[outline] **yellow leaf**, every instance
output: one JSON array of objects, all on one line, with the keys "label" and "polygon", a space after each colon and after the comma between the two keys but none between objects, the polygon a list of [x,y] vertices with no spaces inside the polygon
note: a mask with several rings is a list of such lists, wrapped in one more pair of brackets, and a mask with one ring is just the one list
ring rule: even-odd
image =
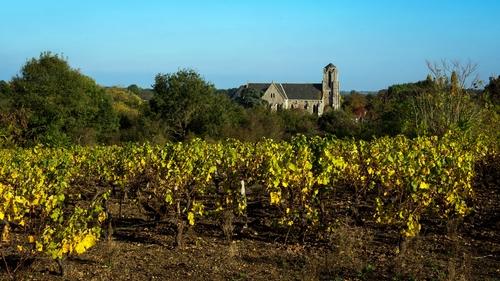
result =
[{"label": "yellow leaf", "polygon": [[43,244],[39,242],[36,242],[36,249],[38,252],[42,252],[43,250]]},{"label": "yellow leaf", "polygon": [[173,202],[173,200],[172,195],[169,191],[166,195],[165,199],[167,203],[172,204]]},{"label": "yellow leaf", "polygon": [[101,223],[102,223],[106,220],[107,216],[105,212],[101,212],[98,217],[98,222]]},{"label": "yellow leaf", "polygon": [[35,241],[35,237],[33,235],[29,235],[28,238],[28,242],[30,243],[34,243]]},{"label": "yellow leaf", "polygon": [[87,234],[75,247],[74,249],[77,254],[81,254],[94,245],[95,245],[96,241],[97,240],[95,236],[91,234]]},{"label": "yellow leaf", "polygon": [[65,254],[66,253],[70,253],[72,250],[72,248],[70,243],[64,243],[61,250],[61,255]]},{"label": "yellow leaf", "polygon": [[428,184],[425,182],[421,182],[419,186],[420,189],[429,189],[429,184]]},{"label": "yellow leaf", "polygon": [[10,228],[9,224],[5,224],[3,229],[2,234],[1,241],[4,242],[9,242],[10,240]]},{"label": "yellow leaf", "polygon": [[190,225],[194,225],[195,223],[194,219],[195,217],[193,212],[188,212],[188,216],[186,217],[188,217],[188,221]]},{"label": "yellow leaf", "polygon": [[280,200],[280,192],[270,192],[270,203],[273,204],[279,204]]}]

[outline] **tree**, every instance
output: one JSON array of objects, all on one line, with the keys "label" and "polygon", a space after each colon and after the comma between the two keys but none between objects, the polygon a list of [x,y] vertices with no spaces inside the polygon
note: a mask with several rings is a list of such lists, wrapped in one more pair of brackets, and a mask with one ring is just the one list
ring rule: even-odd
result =
[{"label": "tree", "polygon": [[264,138],[279,140],[283,138],[285,133],[284,128],[283,119],[279,116],[277,112],[274,112],[262,106],[260,106],[240,110],[235,123],[232,127],[226,129],[224,135],[227,137],[234,138],[245,141],[258,141]]},{"label": "tree", "polygon": [[133,93],[139,96],[141,92],[141,88],[135,84],[132,84],[128,86],[127,89],[128,90]]},{"label": "tree", "polygon": [[[370,102],[367,98],[367,111],[366,121],[364,125],[364,130],[368,129],[370,135],[379,136],[387,135],[392,136],[406,132],[406,133],[411,134],[407,128],[411,118],[411,102],[413,98],[420,95],[425,92],[430,91],[434,86],[434,82],[427,80],[411,83],[399,84],[390,86],[388,89],[379,91],[376,96],[370,98]],[[365,134],[366,137],[370,136]]]},{"label": "tree", "polygon": [[476,74],[478,66],[477,64],[470,61],[463,63],[457,60],[452,61],[444,60],[439,61],[441,62],[436,62],[426,61],[427,67],[430,72],[428,76],[433,81],[441,85],[450,85],[450,81],[453,77],[454,82],[452,83],[458,84],[459,89],[465,89],[476,88],[480,87],[482,83],[479,79],[477,74]]},{"label": "tree", "polygon": [[190,131],[196,135],[211,139],[222,139],[226,137],[225,133],[230,130],[232,130],[237,126],[243,115],[243,108],[234,102],[226,95],[222,93],[215,93],[208,96],[206,103],[202,106],[202,110],[193,121],[190,127]]},{"label": "tree", "polygon": [[343,109],[355,115],[357,121],[362,121],[364,118],[367,112],[367,108],[368,102],[366,97],[367,96],[362,94],[355,91],[351,91],[349,95],[344,96],[344,100],[342,106]]},{"label": "tree", "polygon": [[0,83],[0,147],[10,147],[23,142],[23,133],[27,126],[27,117],[26,110],[22,108],[15,108],[11,84],[2,80]]},{"label": "tree", "polygon": [[458,62],[447,63],[444,59],[440,64],[427,62],[430,73],[433,77],[432,87],[420,94],[413,97],[411,104],[411,115],[409,121],[410,126],[406,129],[413,131],[418,135],[442,135],[450,130],[458,129],[463,131],[467,131],[479,126],[481,122],[480,114],[482,110],[472,101],[470,88],[477,88],[480,84],[479,80],[474,75],[477,68],[477,64],[468,63],[463,65]]},{"label": "tree", "polygon": [[215,92],[214,86],[203,79],[195,70],[184,69],[172,74],[158,74],[155,78],[155,83],[153,87],[155,94],[150,102],[151,112],[164,122],[164,128],[167,134],[177,140],[181,140],[185,139],[193,125],[195,120],[199,118],[201,114],[207,114],[206,105]]},{"label": "tree", "polygon": [[327,112],[320,117],[318,121],[319,126],[322,131],[329,134],[332,134],[339,138],[350,137],[355,137],[359,135],[359,124],[355,120],[355,116],[343,110],[333,110]]},{"label": "tree", "polygon": [[320,132],[317,124],[318,119],[316,115],[300,109],[290,109],[288,110],[280,110],[275,113],[281,118],[284,128],[285,134],[284,138],[289,139],[295,135],[300,134],[308,136],[316,135]]},{"label": "tree", "polygon": [[144,113],[148,104],[132,91],[128,90],[130,87],[126,89],[115,87],[106,88],[106,92],[112,99],[112,105],[119,119],[119,141],[140,141],[145,139],[146,132],[144,124]]},{"label": "tree", "polygon": [[12,107],[12,90],[10,85],[11,84],[5,81],[1,80],[0,81],[0,111],[5,112],[5,111],[9,111]]},{"label": "tree", "polygon": [[489,84],[485,87],[485,91],[484,91],[488,96],[488,97],[492,104],[496,107],[500,107],[500,76],[496,77],[490,77],[489,80]]},{"label": "tree", "polygon": [[38,59],[34,58],[30,60],[22,67],[20,75],[13,78],[11,84],[16,108],[22,108],[28,111],[28,122],[25,137],[29,144],[40,142],[53,145],[62,145],[74,143],[83,144],[106,141],[107,137],[118,128],[118,120],[111,106],[111,99],[105,93],[104,89],[97,85],[94,80],[82,74],[77,70],[71,68],[66,60],[49,52],[43,52]]},{"label": "tree", "polygon": [[267,104],[267,102],[261,98],[263,94],[263,93],[256,90],[252,88],[247,88],[243,89],[238,97],[235,98],[236,102],[246,108],[250,108],[255,107],[262,106]]},{"label": "tree", "polygon": [[0,94],[5,94],[10,93],[10,84],[7,82],[3,80],[0,80]]}]

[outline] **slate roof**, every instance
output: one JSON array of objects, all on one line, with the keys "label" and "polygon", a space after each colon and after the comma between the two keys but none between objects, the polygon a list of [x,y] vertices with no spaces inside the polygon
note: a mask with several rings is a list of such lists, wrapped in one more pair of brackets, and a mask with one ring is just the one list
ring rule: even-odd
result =
[{"label": "slate roof", "polygon": [[[288,99],[292,100],[296,99],[305,100],[317,100],[321,99],[322,93],[322,84],[308,83],[274,83],[277,85],[280,92],[284,91]],[[269,87],[272,83],[249,83],[248,87],[260,92],[265,92]]]},{"label": "slate roof", "polygon": [[321,99],[322,88],[322,84],[302,83],[281,83],[289,99],[315,100]]}]

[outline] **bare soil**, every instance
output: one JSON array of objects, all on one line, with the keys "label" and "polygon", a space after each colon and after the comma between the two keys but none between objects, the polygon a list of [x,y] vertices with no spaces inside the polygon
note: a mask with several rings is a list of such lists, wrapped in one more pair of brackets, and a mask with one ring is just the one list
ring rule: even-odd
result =
[{"label": "bare soil", "polygon": [[[338,204],[338,224],[331,237],[317,237],[311,234],[301,236],[276,227],[261,218],[250,221],[246,229],[241,221],[236,223],[233,241],[226,241],[217,221],[202,221],[186,232],[186,249],[175,248],[175,228],[171,223],[150,221],[138,207],[132,204],[125,208],[124,217],[114,221],[113,239],[100,241],[97,245],[81,256],[68,258],[64,261],[65,277],[58,276],[58,265],[48,258],[38,257],[25,263],[16,273],[16,279],[21,280],[484,280],[500,280],[500,185],[496,177],[490,184],[476,187],[477,199],[475,211],[461,222],[455,235],[450,236],[446,226],[431,220],[424,221],[420,236],[408,242],[405,253],[398,253],[399,233],[394,229],[377,225],[372,221],[368,210],[362,214],[363,219],[360,223],[348,217],[351,206],[339,193]],[[3,273],[0,279],[8,280],[9,276]],[[15,262],[15,257],[7,257],[8,262]],[[118,207],[116,203],[113,207],[115,214]]]}]

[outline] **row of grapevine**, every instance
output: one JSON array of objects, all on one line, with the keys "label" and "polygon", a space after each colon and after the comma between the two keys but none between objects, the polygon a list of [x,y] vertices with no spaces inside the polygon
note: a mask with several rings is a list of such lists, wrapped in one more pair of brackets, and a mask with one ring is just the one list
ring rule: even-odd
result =
[{"label": "row of grapevine", "polygon": [[493,153],[482,139],[471,142],[458,135],[449,134],[441,138],[427,137],[411,139],[402,136],[378,139],[368,142],[363,141],[297,137],[288,143],[266,140],[256,143],[241,142],[234,140],[211,143],[197,139],[183,143],[173,143],[161,146],[146,144],[141,145],[82,147],[62,149],[37,147],[28,149],[1,150],[0,155],[0,219],[3,225],[2,236],[2,252],[8,248],[23,254],[33,255],[42,252],[57,260],[71,254],[81,254],[100,238],[102,224],[110,218],[107,199],[120,193],[119,200],[145,198],[152,202],[159,202],[156,211],[157,218],[174,217],[178,233],[178,244],[182,246],[182,233],[185,225],[193,225],[202,217],[228,212],[238,216],[245,215],[247,204],[246,192],[257,185],[265,192],[266,206],[272,206],[280,214],[277,222],[285,226],[320,231],[328,230],[332,222],[323,203],[333,193],[341,189],[350,189],[355,197],[374,204],[373,213],[376,223],[396,225],[403,235],[409,237],[417,235],[420,230],[420,218],[427,213],[442,218],[466,215],[471,207],[468,203],[473,196],[472,182],[474,174],[474,163]]},{"label": "row of grapevine", "polygon": [[70,187],[73,176],[79,172],[79,164],[73,151],[35,147],[31,149],[2,150],[0,154],[0,218],[2,222],[2,256],[5,249],[13,249],[26,258],[40,251],[59,261],[65,256],[71,254],[81,254],[96,243],[101,233],[100,223],[104,221],[106,217],[102,204],[106,197],[106,193],[86,201],[81,200],[81,194],[72,192]]}]

